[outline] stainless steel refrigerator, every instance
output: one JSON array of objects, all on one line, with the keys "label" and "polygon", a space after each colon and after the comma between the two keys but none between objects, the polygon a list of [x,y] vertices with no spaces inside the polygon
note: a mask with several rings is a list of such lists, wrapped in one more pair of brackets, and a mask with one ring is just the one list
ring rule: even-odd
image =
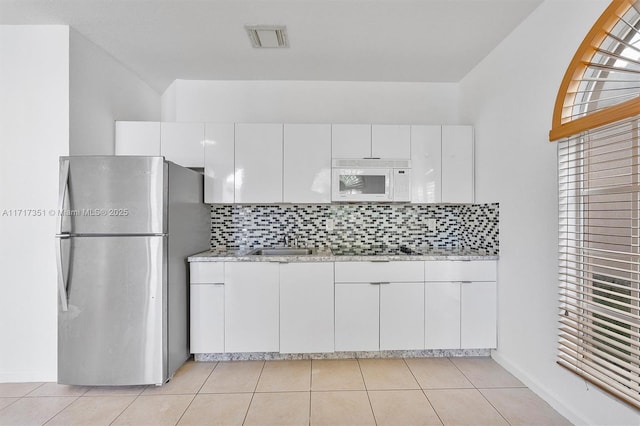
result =
[{"label": "stainless steel refrigerator", "polygon": [[60,157],[58,232],[56,241],[58,272],[58,383],[78,385],[133,385],[165,383],[189,356],[188,337],[188,268],[186,256],[209,248],[210,210],[203,202],[203,178],[201,174],[167,161],[162,157],[120,156]]}]

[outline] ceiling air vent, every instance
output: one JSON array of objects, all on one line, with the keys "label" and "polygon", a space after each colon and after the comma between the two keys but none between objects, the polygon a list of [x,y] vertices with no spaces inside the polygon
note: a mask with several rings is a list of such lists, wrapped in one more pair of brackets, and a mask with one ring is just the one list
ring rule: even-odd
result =
[{"label": "ceiling air vent", "polygon": [[248,34],[254,48],[284,48],[289,47],[288,39],[285,26],[263,25],[245,25],[245,28]]}]

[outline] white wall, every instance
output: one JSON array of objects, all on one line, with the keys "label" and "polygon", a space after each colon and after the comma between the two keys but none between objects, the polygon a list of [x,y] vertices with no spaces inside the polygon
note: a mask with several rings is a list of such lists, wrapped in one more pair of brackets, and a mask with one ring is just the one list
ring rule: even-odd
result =
[{"label": "white wall", "polygon": [[547,0],[461,82],[462,120],[474,123],[476,140],[476,197],[479,202],[500,201],[499,322],[499,349],[493,356],[534,390],[543,396],[573,423],[619,425],[640,424],[638,412],[615,400],[555,364],[557,333],[557,248],[558,228],[556,145],[548,142],[553,106],[559,85],[571,58],[591,26],[609,4],[609,0]]},{"label": "white wall", "polygon": [[[56,218],[47,211],[56,208],[58,181],[58,156],[68,155],[69,120],[69,29],[65,26],[0,26],[0,268],[2,275],[0,282],[0,381],[40,381],[56,379],[56,272],[54,246]],[[13,216],[14,209],[27,209],[44,210],[44,216]]]},{"label": "white wall", "polygon": [[160,95],[136,75],[96,45],[72,29],[70,35],[70,155],[114,155],[114,120],[126,120],[157,121],[160,117]]},{"label": "white wall", "polygon": [[278,122],[303,123],[393,123],[458,124],[458,85],[453,83],[406,83],[307,81],[220,81],[176,80],[163,95],[162,119],[189,122]]}]

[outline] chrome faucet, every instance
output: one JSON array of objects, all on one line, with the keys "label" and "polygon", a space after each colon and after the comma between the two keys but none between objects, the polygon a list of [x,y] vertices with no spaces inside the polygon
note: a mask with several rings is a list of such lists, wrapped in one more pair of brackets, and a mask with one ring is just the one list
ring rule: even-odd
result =
[{"label": "chrome faucet", "polygon": [[[283,238],[283,240],[285,247],[298,247],[298,237],[294,234],[291,236],[287,234],[285,234]],[[293,245],[290,244],[293,243]]]}]

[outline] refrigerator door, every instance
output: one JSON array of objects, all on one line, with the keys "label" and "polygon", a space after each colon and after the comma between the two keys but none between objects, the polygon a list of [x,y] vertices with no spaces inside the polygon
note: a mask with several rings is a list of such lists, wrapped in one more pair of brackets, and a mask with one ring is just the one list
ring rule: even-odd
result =
[{"label": "refrigerator door", "polygon": [[76,157],[60,157],[60,206],[62,210],[59,234],[159,234],[166,233],[166,219],[167,179],[166,166],[163,157],[121,156],[78,156]]},{"label": "refrigerator door", "polygon": [[84,385],[124,385],[161,384],[167,379],[166,362],[166,278],[166,236],[97,237],[87,236],[61,239],[62,253],[70,253],[62,259],[66,272],[66,296],[69,310],[64,311],[59,302],[58,329],[58,382],[63,384]]}]

